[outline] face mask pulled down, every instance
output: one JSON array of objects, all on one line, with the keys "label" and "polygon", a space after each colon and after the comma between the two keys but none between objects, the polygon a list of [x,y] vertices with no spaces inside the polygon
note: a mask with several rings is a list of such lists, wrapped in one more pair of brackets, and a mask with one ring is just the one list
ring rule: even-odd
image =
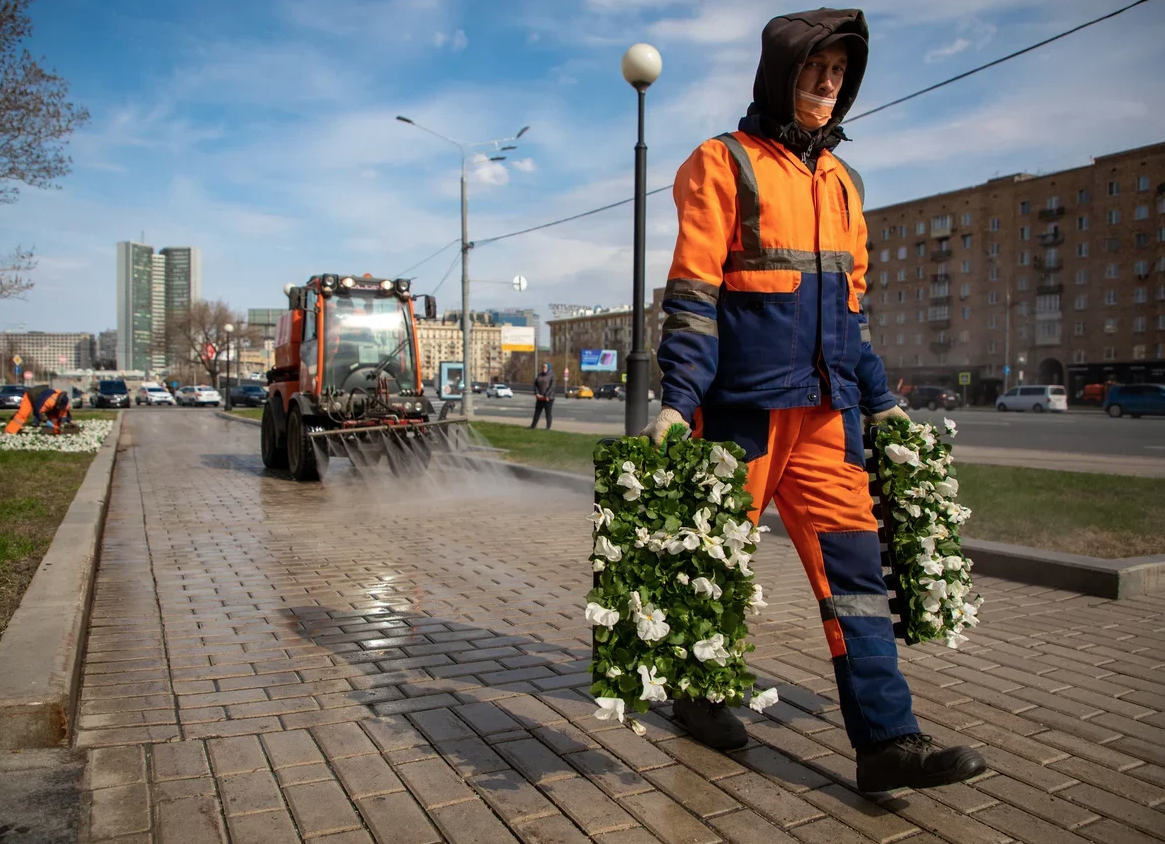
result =
[{"label": "face mask pulled down", "polygon": [[807,129],[816,130],[824,126],[830,119],[837,101],[836,98],[826,98],[817,96],[805,91],[797,90],[795,94],[795,115],[797,122]]}]

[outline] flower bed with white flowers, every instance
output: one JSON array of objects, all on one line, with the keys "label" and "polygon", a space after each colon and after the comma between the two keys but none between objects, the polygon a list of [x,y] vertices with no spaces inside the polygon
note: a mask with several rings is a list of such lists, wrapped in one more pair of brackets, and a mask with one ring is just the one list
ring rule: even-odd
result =
[{"label": "flower bed with white flowers", "polygon": [[58,434],[44,433],[33,425],[31,421],[20,433],[13,435],[0,434],[0,451],[46,451],[66,453],[95,453],[113,428],[113,422],[108,420],[82,420],[75,423],[80,428],[79,432],[71,434]]},{"label": "flower bed with white flowers", "polygon": [[[748,651],[746,615],[766,606],[749,564],[761,534],[746,517],[752,500],[743,488],[747,473],[740,447],[732,443],[669,439],[661,451],[644,438],[625,438],[595,448],[596,494],[592,563],[596,585],[587,595],[586,619],[594,626],[593,694],[599,704],[598,719],[623,721],[627,709],[645,713],[652,701],[686,698],[741,705],[756,679],[746,668],[744,656]],[[753,695],[750,705],[759,711],[777,701],[775,689]]]},{"label": "flower bed with white flowers", "polygon": [[943,431],[933,425],[913,423],[902,418],[889,420],[878,429],[873,446],[879,455],[877,484],[893,524],[886,526],[892,531],[903,617],[909,639],[920,641],[942,639],[952,649],[967,640],[961,631],[978,624],[977,611],[983,599],[979,596],[972,597],[971,562],[961,551],[960,529],[972,512],[957,503],[958,482],[952,465],[951,446],[941,438],[957,434],[955,423],[945,418]]}]

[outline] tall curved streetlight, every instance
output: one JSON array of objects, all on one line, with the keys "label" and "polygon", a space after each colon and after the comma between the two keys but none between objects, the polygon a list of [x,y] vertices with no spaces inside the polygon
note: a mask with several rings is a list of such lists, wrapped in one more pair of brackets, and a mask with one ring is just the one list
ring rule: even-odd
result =
[{"label": "tall curved streetlight", "polygon": [[638,136],[635,151],[634,233],[633,246],[633,303],[632,348],[627,360],[627,391],[625,411],[625,431],[628,436],[636,436],[648,423],[648,391],[650,356],[644,348],[645,248],[646,166],[646,145],[644,140],[645,100],[646,89],[661,75],[662,61],[658,51],[650,44],[638,43],[629,48],[622,58],[621,67],[625,80],[635,88],[638,94]]},{"label": "tall curved streetlight", "polygon": [[[475,149],[488,147],[497,152],[513,150],[518,147],[509,143],[517,140],[528,131],[529,126],[524,126],[512,137],[472,143],[462,143],[426,127],[405,116],[397,115],[397,120],[415,127],[457,147],[461,153],[460,192],[461,206],[461,280],[462,306],[461,321],[463,336],[463,368],[465,388],[462,393],[462,411],[467,417],[473,414],[471,355],[472,349],[470,336],[468,254],[471,245],[468,238],[468,213],[466,163],[468,155]],[[489,157],[490,161],[505,161],[505,155],[494,155]]]}]

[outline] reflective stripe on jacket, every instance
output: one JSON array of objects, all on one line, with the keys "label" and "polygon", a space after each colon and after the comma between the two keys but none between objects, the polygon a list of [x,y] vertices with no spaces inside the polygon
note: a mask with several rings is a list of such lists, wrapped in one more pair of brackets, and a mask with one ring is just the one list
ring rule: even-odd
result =
[{"label": "reflective stripe on jacket", "polygon": [[859,191],[842,162],[827,151],[820,152],[815,173],[779,143],[736,131],[704,142],[679,169],[673,191],[679,217],[679,232],[662,307],[667,314],[658,351],[664,402],[690,420],[694,409],[704,403],[776,409],[819,405],[825,388],[835,410],[858,406],[870,414],[893,406],[882,364],[869,343],[869,330],[860,302],[866,288],[867,234]]}]

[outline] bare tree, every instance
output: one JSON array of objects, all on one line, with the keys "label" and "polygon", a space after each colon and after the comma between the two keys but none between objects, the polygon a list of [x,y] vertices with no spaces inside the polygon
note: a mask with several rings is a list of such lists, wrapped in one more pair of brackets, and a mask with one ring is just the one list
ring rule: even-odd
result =
[{"label": "bare tree", "polygon": [[[56,187],[55,182],[72,171],[72,160],[63,152],[67,139],[77,127],[89,119],[88,111],[68,101],[69,84],[53,70],[44,70],[21,44],[33,31],[27,10],[33,0],[0,0],[0,203],[14,203],[19,196],[18,182],[40,188]],[[17,247],[13,255],[0,265],[0,299],[20,296],[32,288],[33,282],[24,275],[35,266],[32,253]]]},{"label": "bare tree", "polygon": [[[262,334],[259,328],[243,325],[245,315],[231,311],[228,305],[221,301],[193,301],[186,311],[177,315],[169,322],[166,333],[171,340],[174,354],[198,362],[209,377],[211,384],[217,384],[219,374],[225,369],[227,346],[229,340],[234,360],[238,361],[238,350],[243,342],[262,343]],[[225,330],[226,324],[232,324],[235,329],[231,335]]]}]

